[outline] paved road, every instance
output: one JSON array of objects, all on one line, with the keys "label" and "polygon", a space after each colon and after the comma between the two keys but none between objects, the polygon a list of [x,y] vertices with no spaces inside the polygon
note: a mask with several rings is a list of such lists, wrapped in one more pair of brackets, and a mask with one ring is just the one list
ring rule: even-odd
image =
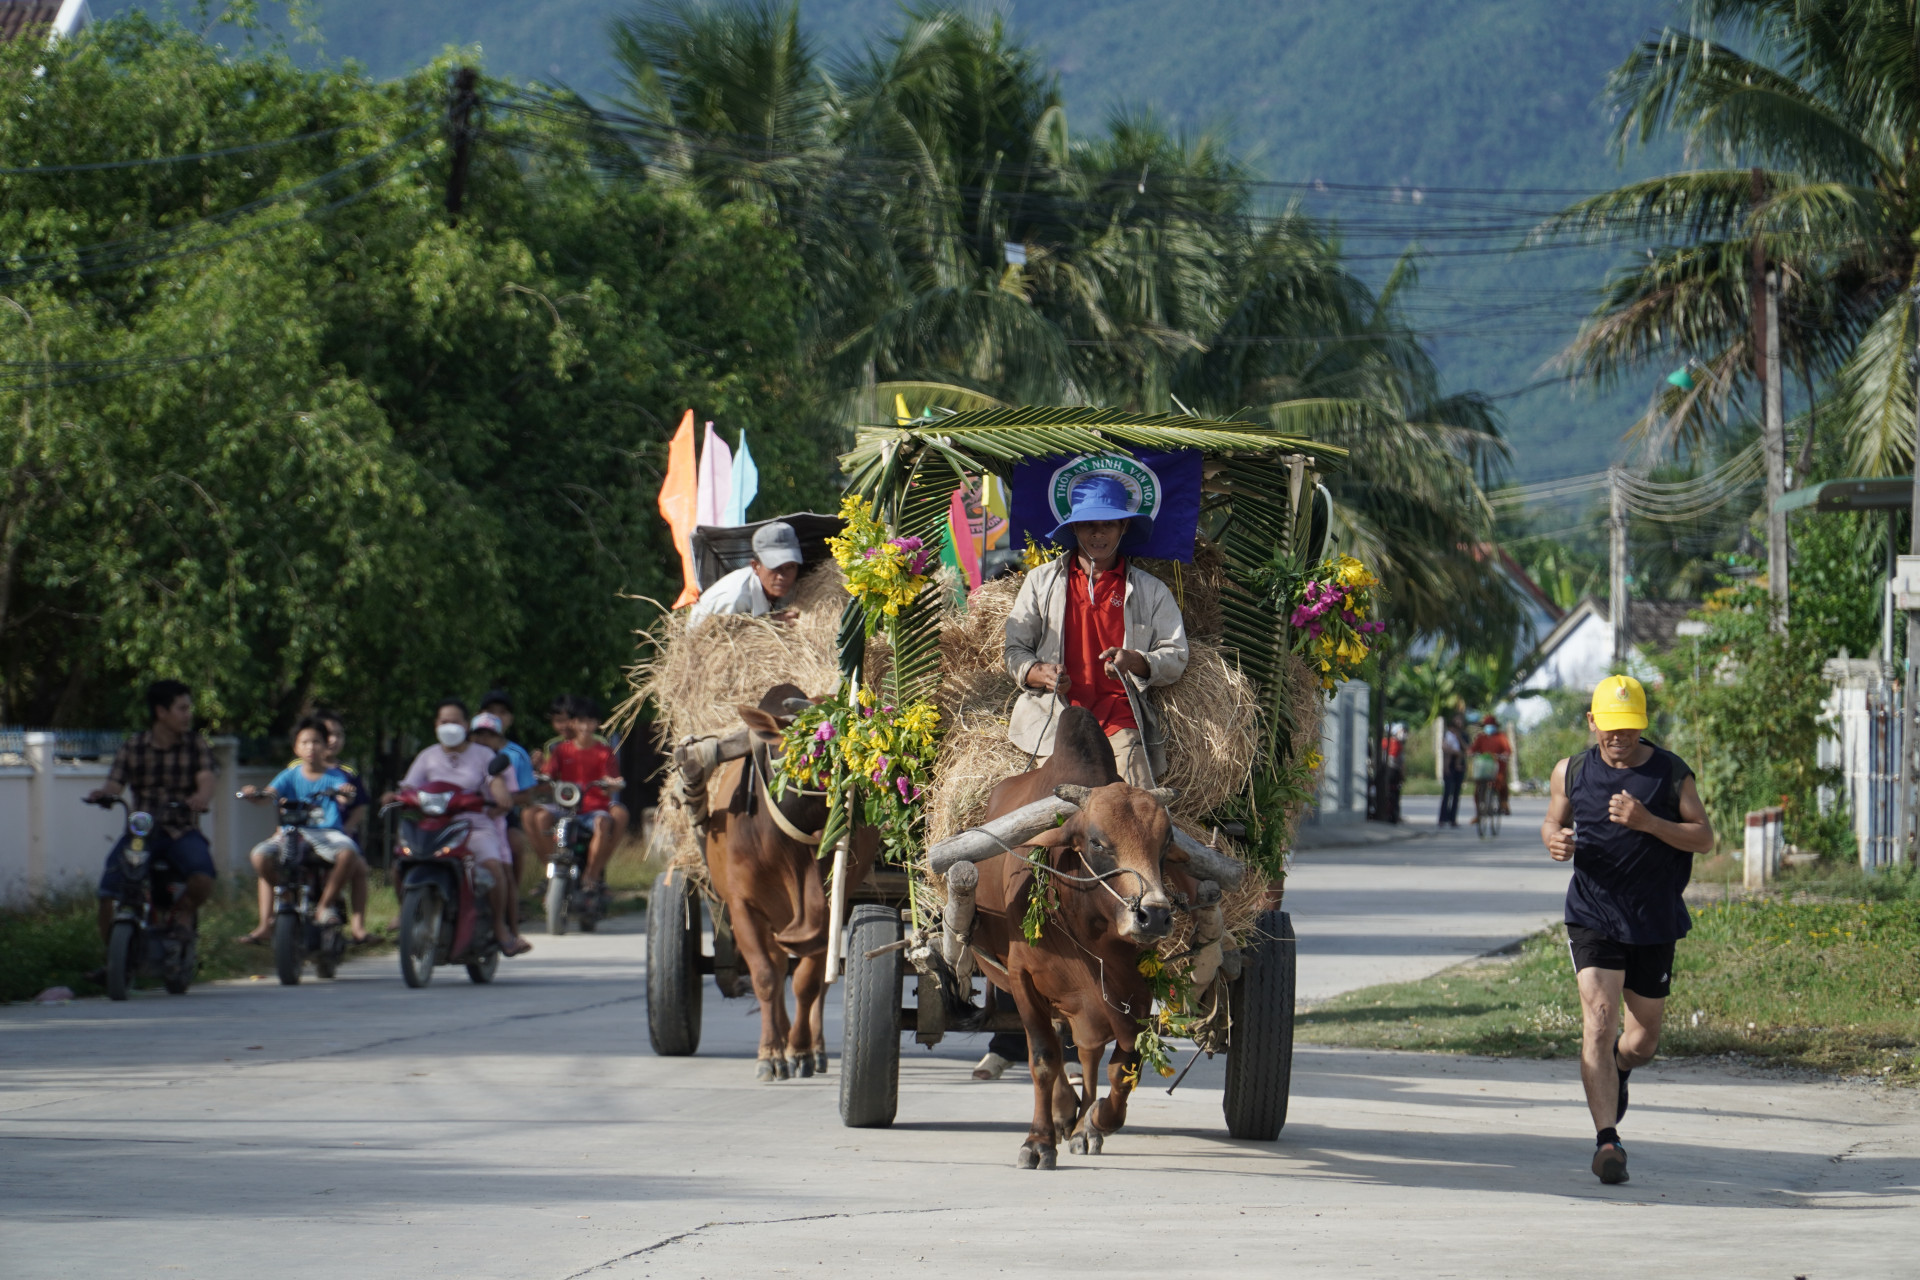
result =
[{"label": "paved road", "polygon": [[[1909,1094],[1664,1063],[1636,1078],[1632,1184],[1602,1189],[1584,1169],[1589,1133],[1569,1065],[1303,1048],[1297,1057],[1292,1116],[1279,1144],[1234,1143],[1221,1128],[1219,1063],[1202,1063],[1175,1096],[1148,1089],[1102,1158],[1067,1158],[1053,1175],[1012,1169],[1031,1101],[1024,1078],[980,1086],[964,1078],[977,1042],[906,1053],[900,1119],[891,1131],[846,1131],[836,1120],[837,1075],[764,1086],[750,1081],[757,1024],[747,1003],[707,995],[705,1043],[696,1059],[657,1060],[647,1050],[637,920],[617,932],[543,940],[489,989],[441,980],[424,993],[403,990],[391,957],[354,963],[331,985],[213,984],[186,996],[0,1009],[0,1267],[9,1280],[49,1277],[421,1277],[952,1276],[1048,1271],[1109,1276],[1586,1276],[1624,1272],[1636,1255],[1658,1276],[1910,1276],[1920,1190],[1920,1111]],[[1295,908],[1339,907],[1350,924],[1302,935],[1303,962],[1370,972],[1381,963],[1439,964],[1442,944],[1410,957],[1395,941],[1368,942],[1364,920],[1404,920],[1406,905],[1367,905],[1366,884],[1392,884],[1374,849],[1343,856],[1324,849],[1302,863]],[[1470,853],[1452,855],[1465,874],[1498,874]]]},{"label": "paved road", "polygon": [[1472,828],[1440,831],[1435,827],[1436,798],[1408,796],[1404,808],[1413,838],[1353,847],[1310,847],[1295,853],[1285,898],[1299,937],[1298,998],[1309,1003],[1361,986],[1420,978],[1501,947],[1560,919],[1569,872],[1546,855],[1538,835],[1545,799],[1516,798],[1497,839],[1481,840]]}]

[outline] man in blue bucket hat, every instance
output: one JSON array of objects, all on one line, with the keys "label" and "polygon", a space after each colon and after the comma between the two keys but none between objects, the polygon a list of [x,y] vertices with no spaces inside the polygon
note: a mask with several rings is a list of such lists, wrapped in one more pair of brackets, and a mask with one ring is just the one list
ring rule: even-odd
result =
[{"label": "man in blue bucket hat", "polygon": [[1122,777],[1131,784],[1148,789],[1165,766],[1162,734],[1144,697],[1145,688],[1171,684],[1183,674],[1189,658],[1183,619],[1171,591],[1155,576],[1129,565],[1122,552],[1145,542],[1152,529],[1151,518],[1133,510],[1127,488],[1114,476],[1095,474],[1080,479],[1071,490],[1069,515],[1049,535],[1069,553],[1028,573],[1005,625],[1007,667],[1023,690],[1010,719],[1010,740],[1041,764],[1051,753],[1059,712],[1070,704],[1087,708],[1109,736]]},{"label": "man in blue bucket hat", "polygon": [[[1146,688],[1173,684],[1184,674],[1190,656],[1183,620],[1173,593],[1157,577],[1129,563],[1122,552],[1146,543],[1153,521],[1132,509],[1128,488],[1112,475],[1093,474],[1080,479],[1071,490],[1069,515],[1049,536],[1068,552],[1027,572],[1005,626],[1005,661],[1021,692],[1010,718],[1009,739],[1038,766],[1052,754],[1059,713],[1069,705],[1086,707],[1107,734],[1122,778],[1134,786],[1151,789],[1165,766],[1164,735],[1145,696]],[[977,1080],[997,1080],[1009,1064],[1026,1056],[1024,1035],[1001,1032],[972,1073]]]}]

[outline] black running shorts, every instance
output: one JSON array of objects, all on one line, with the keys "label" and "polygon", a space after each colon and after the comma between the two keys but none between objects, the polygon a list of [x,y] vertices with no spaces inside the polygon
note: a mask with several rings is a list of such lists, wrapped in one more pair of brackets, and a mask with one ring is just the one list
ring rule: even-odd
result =
[{"label": "black running shorts", "polygon": [[1569,948],[1575,972],[1591,967],[1609,970],[1624,970],[1624,987],[1645,998],[1664,999],[1670,992],[1675,943],[1632,945],[1615,940],[1592,928],[1570,923],[1567,927]]}]

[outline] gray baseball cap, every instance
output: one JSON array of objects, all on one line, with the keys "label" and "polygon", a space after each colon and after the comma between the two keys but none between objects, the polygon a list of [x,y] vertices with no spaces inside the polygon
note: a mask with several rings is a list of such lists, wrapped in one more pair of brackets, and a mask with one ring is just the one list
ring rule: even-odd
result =
[{"label": "gray baseball cap", "polygon": [[791,526],[784,522],[771,522],[755,531],[752,542],[755,559],[769,570],[789,564],[801,564],[804,560],[797,534]]}]

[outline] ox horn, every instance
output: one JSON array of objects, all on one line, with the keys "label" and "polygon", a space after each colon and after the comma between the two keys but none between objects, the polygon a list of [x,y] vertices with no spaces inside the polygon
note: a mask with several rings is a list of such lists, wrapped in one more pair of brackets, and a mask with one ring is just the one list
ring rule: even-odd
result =
[{"label": "ox horn", "polygon": [[1075,803],[1059,797],[1048,797],[1019,808],[981,825],[960,832],[932,846],[928,851],[928,863],[935,874],[944,875],[949,867],[961,862],[982,862],[1014,848],[1055,826],[1079,809]]},{"label": "ox horn", "polygon": [[1166,787],[1155,787],[1149,793],[1155,800],[1165,807],[1169,807],[1177,800],[1180,793],[1177,789]]},{"label": "ox horn", "polygon": [[1213,880],[1228,890],[1237,889],[1248,870],[1247,864],[1215,848],[1209,847],[1187,832],[1176,827],[1170,832],[1175,847],[1197,879]]},{"label": "ox horn", "polygon": [[1077,807],[1083,807],[1087,802],[1092,788],[1084,785],[1074,784],[1060,784],[1053,789],[1054,796]]}]

